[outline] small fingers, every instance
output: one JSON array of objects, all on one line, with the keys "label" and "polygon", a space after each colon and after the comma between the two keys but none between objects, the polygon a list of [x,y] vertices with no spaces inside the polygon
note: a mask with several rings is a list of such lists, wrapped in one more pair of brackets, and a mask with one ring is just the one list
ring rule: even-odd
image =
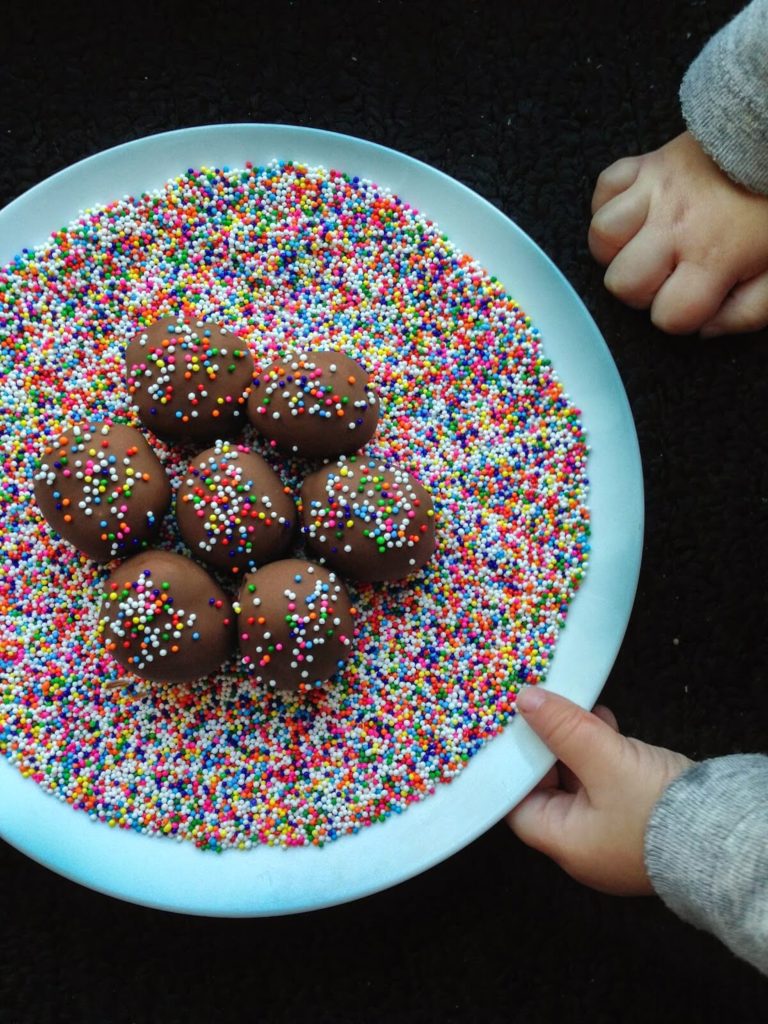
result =
[{"label": "small fingers", "polygon": [[580,782],[573,772],[569,769],[561,762],[556,762],[549,770],[544,777],[534,788],[533,792],[541,790],[561,790],[567,793],[575,793],[582,788]]},{"label": "small fingers", "polygon": [[610,263],[621,249],[639,232],[647,218],[650,201],[650,194],[642,188],[630,188],[604,204],[593,216],[588,233],[588,243],[590,251],[597,262],[606,265]]},{"label": "small fingers", "polygon": [[737,333],[754,332],[768,326],[768,271],[750,280],[736,286],[725,299],[717,312],[701,329],[700,334],[705,338]]},{"label": "small fingers", "polygon": [[596,182],[591,204],[591,211],[593,215],[606,203],[622,192],[629,188],[636,180],[640,169],[641,157],[625,157],[615,162],[601,172]]},{"label": "small fingers", "polygon": [[551,857],[557,857],[563,840],[563,823],[574,797],[561,791],[549,789],[536,789],[506,815],[506,821],[514,833],[527,845]]},{"label": "small fingers", "polygon": [[651,320],[658,329],[671,334],[685,334],[695,332],[715,317],[733,284],[731,280],[719,277],[702,266],[682,261],[659,289],[651,305]]},{"label": "small fingers", "polygon": [[634,308],[645,309],[651,305],[658,291],[673,272],[675,265],[675,257],[671,244],[650,227],[645,227],[626,244],[611,262],[604,277],[605,286],[615,296]]}]

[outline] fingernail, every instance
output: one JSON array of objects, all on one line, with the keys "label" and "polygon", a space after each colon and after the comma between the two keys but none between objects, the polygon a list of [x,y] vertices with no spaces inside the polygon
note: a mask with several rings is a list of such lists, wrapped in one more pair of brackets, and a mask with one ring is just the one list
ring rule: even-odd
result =
[{"label": "fingernail", "polygon": [[527,685],[518,694],[516,700],[516,709],[520,711],[523,715],[530,713],[534,713],[541,707],[544,702],[545,698],[543,691],[539,690],[537,686]]}]

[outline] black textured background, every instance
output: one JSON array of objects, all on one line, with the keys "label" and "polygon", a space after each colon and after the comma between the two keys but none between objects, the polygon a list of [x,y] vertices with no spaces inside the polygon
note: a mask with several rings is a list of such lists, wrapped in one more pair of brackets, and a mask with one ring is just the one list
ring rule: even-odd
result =
[{"label": "black textured background", "polygon": [[[281,122],[342,131],[394,147],[453,175],[510,215],[554,259],[586,302],[612,350],[634,410],[646,474],[647,538],[639,593],[625,643],[602,699],[616,710],[623,730],[698,758],[766,746],[766,514],[768,507],[766,334],[707,343],[666,337],[608,295],[585,247],[590,193],[597,173],[616,157],[657,147],[681,129],[676,93],[682,72],[704,42],[741,6],[733,0],[643,0],[585,5],[526,0],[499,5],[476,2],[287,2],[196,5],[190,1],[149,14],[135,6],[93,5],[89,11],[20,3],[0,11],[0,207],[54,171],[104,148],[163,130],[215,122]],[[764,1021],[766,982],[712,939],[677,921],[657,900],[617,900],[580,888],[543,858],[523,848],[501,824],[444,864],[392,890],[351,905],[293,918],[233,922],[179,917],[120,903],[64,881],[0,842],[0,1024],[181,1022],[237,1019],[285,1022],[471,1021]]]}]

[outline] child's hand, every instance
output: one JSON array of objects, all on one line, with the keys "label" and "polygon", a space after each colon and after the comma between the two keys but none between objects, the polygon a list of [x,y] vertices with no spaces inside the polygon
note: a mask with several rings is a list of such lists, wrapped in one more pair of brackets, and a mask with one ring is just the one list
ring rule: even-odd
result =
[{"label": "child's hand", "polygon": [[698,331],[704,336],[754,331],[768,325],[768,196],[753,194],[727,177],[687,131],[654,152],[619,160],[600,173],[592,200],[592,218],[588,241],[595,260],[608,267],[603,281],[612,294],[635,308],[650,308],[652,322],[662,330],[676,335]]},{"label": "child's hand", "polygon": [[526,687],[518,696],[517,709],[559,760],[535,790],[507,815],[509,825],[522,841],[552,858],[574,879],[600,891],[618,895],[641,895],[652,893],[643,858],[645,829],[654,805],[667,785],[693,763],[684,755],[619,735],[614,715],[607,708],[597,708],[592,715],[566,699],[537,687]]}]

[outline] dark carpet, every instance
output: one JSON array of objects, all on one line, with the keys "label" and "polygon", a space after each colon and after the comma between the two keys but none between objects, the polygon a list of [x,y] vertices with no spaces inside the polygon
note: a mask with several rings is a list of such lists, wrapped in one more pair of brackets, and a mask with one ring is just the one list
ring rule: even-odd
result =
[{"label": "dark carpet", "polygon": [[[703,44],[741,5],[733,0],[641,0],[585,5],[523,0],[496,5],[476,2],[273,3],[159,4],[155,13],[96,4],[87,11],[29,4],[3,8],[0,27],[0,206],[50,174],[96,151],[158,131],[212,122],[281,122],[347,132],[414,155],[462,181],[508,214],[553,258],[585,301],[608,342],[625,384],[636,420],[646,476],[647,528],[642,578],[628,633],[604,694],[625,731],[698,757],[765,749],[768,483],[768,334],[710,342],[666,337],[607,293],[585,245],[595,175],[613,159],[661,145],[682,129],[676,94],[684,69]],[[230,1020],[289,1022],[764,1021],[766,981],[706,935],[682,924],[657,901],[607,898],[580,887],[499,825],[447,862],[392,890],[343,907],[293,918],[233,922],[173,916],[121,903],[72,885],[0,842],[0,1023],[5,1024],[132,1024]]]}]

